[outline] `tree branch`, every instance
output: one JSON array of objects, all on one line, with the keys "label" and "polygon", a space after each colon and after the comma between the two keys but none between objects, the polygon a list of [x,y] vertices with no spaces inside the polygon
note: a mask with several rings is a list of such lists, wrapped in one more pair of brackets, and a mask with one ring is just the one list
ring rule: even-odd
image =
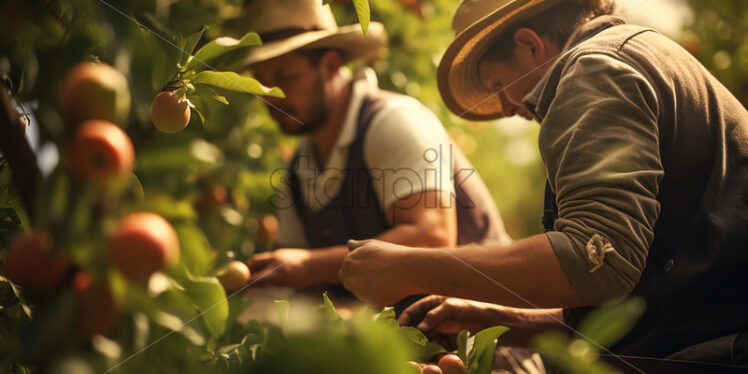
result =
[{"label": "tree branch", "polygon": [[8,160],[14,183],[29,216],[33,221],[33,199],[39,179],[41,174],[36,161],[35,156],[25,136],[25,126],[15,108],[11,97],[5,89],[0,88],[0,150]]}]

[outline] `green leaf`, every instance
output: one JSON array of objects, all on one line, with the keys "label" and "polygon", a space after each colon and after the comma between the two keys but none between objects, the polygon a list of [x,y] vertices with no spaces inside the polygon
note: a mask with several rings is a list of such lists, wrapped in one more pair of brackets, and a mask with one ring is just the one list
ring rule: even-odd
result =
[{"label": "green leaf", "polygon": [[415,346],[416,356],[415,356],[418,360],[418,362],[425,362],[433,357],[438,354],[449,352],[439,344],[435,342],[428,342],[424,347],[419,345]]},{"label": "green leaf", "polygon": [[[158,59],[164,65],[155,67],[158,72],[152,77],[157,81],[153,83],[160,85],[169,82],[161,82],[162,80],[172,76],[178,72],[178,64],[190,56],[182,50],[184,43],[181,34],[172,31],[168,26],[152,13],[146,12],[137,17],[139,21],[150,30],[139,30],[145,34],[144,39],[151,39],[151,45],[160,49],[160,52],[166,57],[165,60]],[[163,68],[168,69],[165,71],[159,71]],[[149,51],[152,57],[154,52]],[[154,69],[154,66],[149,67]]]},{"label": "green leaf", "polygon": [[280,324],[281,330],[284,336],[288,336],[288,331],[289,309],[289,305],[288,301],[284,300],[275,300],[275,305],[279,315]]},{"label": "green leaf", "polygon": [[395,321],[396,315],[394,308],[394,307],[389,306],[391,307],[384,307],[380,313],[378,313],[374,316],[374,320],[382,322],[385,321],[391,320]]},{"label": "green leaf", "polygon": [[569,373],[592,374],[607,374],[620,373],[608,364],[599,360],[597,352],[592,348],[588,342],[582,339],[577,339],[569,340],[564,333],[557,331],[549,331],[537,335],[532,338],[532,348],[543,354],[544,358],[551,362],[553,366],[558,367],[560,372]]},{"label": "green leaf", "polygon": [[208,26],[206,25],[201,28],[201,30],[184,38],[183,45],[183,50],[191,54],[199,42],[201,37],[208,28]]},{"label": "green leaf", "polygon": [[[170,196],[165,194],[156,195],[155,194],[141,203],[134,206],[135,210],[150,211],[158,214],[170,221],[190,221],[195,219],[196,215],[191,204],[183,200],[177,200]],[[196,236],[190,236],[190,239],[194,239]],[[180,245],[182,241],[180,236]]]},{"label": "green leaf", "polygon": [[187,224],[179,224],[174,226],[178,235],[180,246],[180,263],[184,265],[191,274],[198,275],[208,275],[212,267],[212,261],[210,257],[209,244],[208,240],[203,232],[193,225]]},{"label": "green leaf", "polygon": [[200,39],[208,28],[208,26],[204,26],[199,31],[186,37],[182,39],[180,44],[182,53],[179,54],[179,61],[178,63],[180,67],[185,65],[189,60],[192,56],[192,52],[200,41]]},{"label": "green leaf", "polygon": [[226,294],[223,287],[216,277],[212,277],[192,276],[188,274],[182,281],[185,290],[197,307],[202,319],[209,331],[214,337],[218,337],[224,333],[226,328],[229,312],[228,303],[226,299]]},{"label": "green leaf", "polygon": [[206,115],[202,112],[209,111],[209,107],[205,106],[204,103],[199,103],[198,100],[193,100],[195,101],[190,100],[194,106],[192,106],[192,110],[193,110],[198,114],[198,118],[199,118],[202,125],[205,125],[207,120]]},{"label": "green leaf", "polygon": [[340,316],[337,312],[333,304],[327,295],[327,292],[323,292],[323,303],[321,307],[327,320],[333,322],[341,320]]},{"label": "green leaf", "polygon": [[27,304],[21,299],[19,289],[4,277],[0,275],[0,311],[8,317],[8,308],[18,305],[21,307],[22,315],[19,315],[17,319],[21,319],[25,322],[31,319],[31,311]]},{"label": "green leaf", "polygon": [[212,168],[224,158],[221,149],[211,145],[203,139],[195,138],[183,132],[169,137],[158,137],[146,144],[141,144],[136,161],[136,169],[139,175],[145,175],[145,179],[154,173],[160,175],[165,172],[173,173],[180,172],[207,170]]},{"label": "green leaf", "polygon": [[395,311],[393,307],[385,307],[382,311],[374,316],[374,320],[375,322],[397,330],[411,342],[415,344],[415,349],[417,356],[423,360],[426,360],[438,353],[446,351],[441,345],[433,342],[429,342],[428,337],[419,330],[409,326],[400,326],[395,317],[396,317]]},{"label": "green leaf", "polygon": [[157,324],[170,330],[172,330],[180,334],[190,341],[193,345],[201,346],[205,344],[205,338],[198,332],[183,321],[183,320],[176,316],[159,310],[154,310],[150,316],[151,319]]},{"label": "green leaf", "polygon": [[242,292],[237,293],[231,294],[229,298],[229,328],[232,330],[231,333],[233,335],[236,329],[242,329],[243,327],[241,322],[239,319],[240,317],[254,301],[250,296],[240,293]]},{"label": "green leaf", "polygon": [[382,311],[374,316],[374,320],[379,323],[385,324],[385,325],[393,327],[398,327],[399,325],[396,319],[395,311],[393,307],[384,307]]},{"label": "green leaf", "polygon": [[23,228],[25,232],[30,229],[30,223],[21,199],[16,190],[9,165],[6,158],[0,158],[0,208],[4,208],[0,213],[0,246],[2,246],[4,240],[9,239],[19,228]]},{"label": "green leaf", "polygon": [[278,87],[270,88],[263,85],[253,78],[239,75],[233,72],[225,72],[203,71],[191,78],[191,83],[196,84],[203,84],[233,91],[243,92],[252,94],[285,98],[284,94]]},{"label": "green leaf", "polygon": [[578,330],[581,337],[590,341],[594,347],[598,350],[609,347],[627,334],[639,319],[644,311],[645,307],[645,303],[640,297],[631,297],[624,301],[612,306],[598,308],[589,313],[579,325]]},{"label": "green leaf", "polygon": [[510,329],[503,326],[490,327],[479,332],[474,336],[473,347],[473,351],[469,356],[471,359],[470,365],[466,365],[469,374],[490,374],[492,370],[495,351],[498,337]]},{"label": "green leaf", "polygon": [[70,198],[75,191],[72,187],[70,178],[62,167],[58,167],[54,171],[41,185],[37,192],[34,208],[36,212],[35,217],[41,221],[35,223],[41,226],[45,226],[50,223],[56,223],[67,219],[70,208]]},{"label": "green leaf", "polygon": [[465,363],[467,368],[469,361],[469,357],[472,351],[473,345],[473,339],[470,339],[470,333],[466,330],[461,330],[456,339],[457,347],[458,347],[457,354],[460,359]]},{"label": "green leaf", "polygon": [[127,295],[129,302],[139,310],[147,313],[151,319],[160,325],[181,334],[194,343],[201,346],[207,343],[209,333],[204,323],[194,321],[200,321],[198,308],[183,286],[171,278],[167,278],[169,282],[168,288],[155,297],[148,295],[141,291],[130,288]]},{"label": "green leaf", "polygon": [[188,94],[188,98],[191,101],[197,96],[203,99],[212,99],[226,105],[230,105],[226,97],[220,95],[213,89],[207,86],[203,85],[196,85],[195,90]]},{"label": "green leaf", "polygon": [[223,54],[238,48],[262,44],[259,35],[253,32],[251,32],[246,34],[239,40],[229,37],[220,37],[207,44],[198,50],[183,69],[184,71],[195,70],[201,67],[211,68],[209,65],[210,61]]},{"label": "green leaf", "polygon": [[400,327],[400,331],[411,341],[416,344],[423,346],[426,346],[429,342],[428,338],[419,330],[413,327],[408,326]]},{"label": "green leaf", "polygon": [[19,231],[21,227],[21,221],[14,209],[10,208],[4,208],[0,207],[0,249],[3,249],[9,246],[12,239]]},{"label": "green leaf", "polygon": [[370,10],[368,0],[353,0],[354,7],[362,29],[363,34],[366,35],[368,28],[370,20]]}]

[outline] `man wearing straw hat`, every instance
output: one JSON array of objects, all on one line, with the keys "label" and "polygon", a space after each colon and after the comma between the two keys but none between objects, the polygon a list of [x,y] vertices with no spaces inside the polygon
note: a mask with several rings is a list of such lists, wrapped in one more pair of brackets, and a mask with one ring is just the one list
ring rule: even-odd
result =
[{"label": "man wearing straw hat", "polygon": [[[608,349],[617,354],[704,361],[733,365],[748,365],[748,177],[748,113],[742,104],[695,59],[675,43],[651,29],[627,24],[611,15],[614,5],[610,0],[462,0],[452,21],[457,36],[444,55],[438,69],[439,87],[446,106],[464,119],[486,120],[518,114],[540,122],[539,147],[548,175],[544,221],[546,232],[508,246],[472,247],[434,250],[409,248],[376,241],[351,242],[352,250],[341,268],[341,279],[360,299],[382,306],[407,293],[427,293],[484,301],[492,304],[435,296],[422,300],[405,311],[401,320],[436,335],[504,323],[514,331],[501,339],[506,344],[524,345],[535,332],[556,328],[574,328],[591,308],[634,294],[646,301],[646,309],[634,329]],[[401,264],[382,277],[378,273],[391,263]]]},{"label": "man wearing straw hat", "polygon": [[338,268],[348,251],[346,241],[352,238],[374,238],[407,245],[434,247],[488,241],[509,242],[491,196],[464,156],[452,143],[435,115],[413,98],[379,90],[374,72],[367,67],[351,78],[345,71],[343,64],[374,58],[387,41],[382,24],[372,21],[364,37],[359,24],[338,27],[328,6],[317,0],[256,0],[249,6],[250,30],[260,33],[264,45],[250,51],[245,63],[263,85],[281,87],[286,98],[264,98],[271,114],[286,134],[301,135],[300,145],[288,169],[281,171],[281,181],[273,186],[278,193],[270,201],[278,208],[279,224],[278,250],[257,255],[249,260],[254,285],[298,288],[339,283]]}]

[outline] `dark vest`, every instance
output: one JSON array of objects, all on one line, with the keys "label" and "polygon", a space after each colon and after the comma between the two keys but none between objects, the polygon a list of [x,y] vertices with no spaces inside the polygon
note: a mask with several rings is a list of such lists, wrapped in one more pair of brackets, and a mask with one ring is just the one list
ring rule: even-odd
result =
[{"label": "dark vest", "polygon": [[[645,267],[632,293],[646,300],[646,311],[631,332],[609,350],[617,354],[710,361],[729,364],[733,361],[748,363],[748,257],[748,113],[738,100],[685,51],[650,30],[614,26],[600,33],[601,42],[626,41],[612,50],[648,79],[658,98],[658,141],[664,176],[659,185],[657,200],[660,204],[659,216],[653,228],[654,238],[648,250]],[[570,45],[609,26],[612,18],[602,17],[579,28],[572,37]],[[547,185],[544,221],[546,230],[554,230],[553,223],[558,214],[554,192]],[[570,308],[564,310],[565,322],[573,327],[585,317],[590,308]]]},{"label": "dark vest", "polygon": [[[388,100],[399,95],[390,92],[377,90],[368,95],[363,101],[359,113],[355,139],[350,147],[342,184],[338,193],[329,203],[320,210],[314,211],[302,203],[299,179],[295,172],[299,161],[298,151],[291,163],[289,180],[292,194],[298,214],[303,225],[306,238],[311,248],[319,248],[346,244],[349,239],[364,239],[373,238],[392,227],[387,223],[371,183],[378,183],[373,179],[365,162],[363,149],[365,136],[373,118]],[[442,156],[452,157],[458,227],[458,244],[479,243],[487,240],[506,241],[503,226],[490,193],[467,159],[456,145],[438,145],[443,148]]]}]

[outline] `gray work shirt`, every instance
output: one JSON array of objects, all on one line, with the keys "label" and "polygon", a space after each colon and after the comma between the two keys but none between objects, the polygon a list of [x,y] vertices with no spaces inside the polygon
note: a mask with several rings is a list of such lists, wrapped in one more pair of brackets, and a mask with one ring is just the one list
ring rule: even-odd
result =
[{"label": "gray work shirt", "polygon": [[633,293],[642,295],[648,303],[647,312],[629,339],[629,347],[618,352],[664,356],[693,343],[748,329],[748,210],[748,113],[738,100],[682,47],[650,29],[626,24],[614,17],[600,17],[578,28],[565,50],[523,102],[540,120],[539,148],[558,207],[558,217],[548,238],[570,282],[592,306]]}]

